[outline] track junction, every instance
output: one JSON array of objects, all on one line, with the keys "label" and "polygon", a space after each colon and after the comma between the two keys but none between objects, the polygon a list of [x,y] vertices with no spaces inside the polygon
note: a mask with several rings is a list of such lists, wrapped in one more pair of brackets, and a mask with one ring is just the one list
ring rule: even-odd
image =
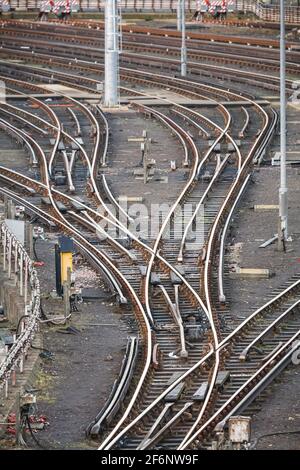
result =
[{"label": "track junction", "polygon": [[[103,81],[104,40],[102,23],[78,21],[67,24],[8,21],[0,23],[0,80],[5,81],[7,100],[0,105],[0,131],[26,149],[30,161],[27,168],[0,167],[1,195],[24,207],[28,216],[73,238],[77,248],[95,270],[99,271],[122,309],[133,316],[136,324],[136,335],[130,336],[119,375],[103,408],[87,427],[87,435],[100,440],[100,449],[193,449],[210,448],[217,435],[223,438],[229,418],[244,411],[290,361],[300,334],[300,324],[298,316],[300,277],[295,275],[286,286],[236,327],[231,326],[229,293],[226,286],[228,267],[224,258],[231,219],[245,192],[255,166],[262,162],[276,130],[279,118],[266,94],[276,99],[279,92],[278,64],[279,50],[277,40],[188,33],[188,78],[180,78],[180,44],[178,36],[170,31],[123,26],[123,52],[120,57],[120,116],[102,108],[99,97]],[[114,182],[107,169],[116,165],[110,161],[117,132],[112,133],[112,126],[122,126],[122,112],[143,121],[145,126],[163,133],[174,153],[167,154],[167,161],[175,159],[178,176],[169,196],[169,210],[159,220],[155,236],[136,233],[131,199],[138,199],[138,181],[125,210],[121,207],[116,188],[125,188],[123,170],[115,171]],[[290,41],[287,53],[287,94],[292,95],[294,82],[299,79],[299,45]],[[9,360],[0,376],[2,383],[8,382],[15,363]],[[177,230],[183,210],[187,220],[183,231]],[[57,185],[57,175],[66,174],[65,184]],[[191,241],[192,230],[201,238],[198,244]],[[150,206],[157,196],[152,194],[146,204]],[[162,165],[161,157],[151,153]]]}]

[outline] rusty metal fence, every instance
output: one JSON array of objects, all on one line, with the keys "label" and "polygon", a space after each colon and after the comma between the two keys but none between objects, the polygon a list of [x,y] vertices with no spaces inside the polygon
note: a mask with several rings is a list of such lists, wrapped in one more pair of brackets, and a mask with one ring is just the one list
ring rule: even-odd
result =
[{"label": "rusty metal fence", "polygon": [[[232,10],[247,13],[253,13],[264,21],[279,22],[279,6],[265,3],[259,0],[229,0],[233,5]],[[123,11],[134,12],[176,12],[178,0],[120,0],[120,4]],[[89,11],[104,12],[105,0],[71,0],[74,11]],[[0,0],[0,4],[8,5],[13,10],[38,10],[42,2],[45,3],[45,0]],[[290,23],[300,23],[300,7],[297,2],[292,6],[286,6],[286,21]],[[196,8],[197,0],[185,0],[186,10],[192,13]],[[53,1],[63,3],[64,0],[55,0]]]},{"label": "rusty metal fence", "polygon": [[34,268],[33,264],[24,247],[10,231],[4,221],[1,226],[0,232],[3,260],[3,270],[6,272],[9,279],[15,276],[18,290],[24,301],[24,315],[20,318],[18,328],[17,334],[14,338],[14,342],[9,348],[5,345],[5,350],[1,352],[0,359],[0,390],[2,394],[4,389],[4,397],[8,399],[10,387],[16,385],[16,373],[23,373],[24,363],[33,339],[38,328],[40,312],[40,285],[36,270]]}]

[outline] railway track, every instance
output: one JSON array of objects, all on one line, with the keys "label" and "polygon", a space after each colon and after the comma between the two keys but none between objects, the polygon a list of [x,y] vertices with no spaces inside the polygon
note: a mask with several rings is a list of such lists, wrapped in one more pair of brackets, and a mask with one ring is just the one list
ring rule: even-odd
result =
[{"label": "railway track", "polygon": [[[35,50],[49,50],[49,42],[51,51],[55,52],[55,42],[58,48],[63,43],[66,49],[65,54],[67,56],[99,58],[103,58],[104,44],[103,31],[95,31],[95,35],[83,35],[85,30],[71,31],[63,27],[58,27],[40,26],[35,30],[31,29],[9,28],[5,25],[0,32],[0,38],[2,45],[20,47],[24,49],[28,46]],[[279,52],[275,49],[267,50],[263,48],[240,46],[231,45],[230,50],[218,43],[210,42],[203,44],[195,41],[189,44],[188,58],[192,65],[196,65],[193,61],[210,62],[237,65],[246,69],[257,69],[279,72]],[[157,55],[169,57],[180,57],[180,42],[169,37],[157,38],[152,39],[150,44],[148,38],[142,41],[140,37],[130,33],[123,38],[122,45],[124,54],[122,58],[130,57],[130,53],[147,53],[150,60],[152,55]],[[287,73],[299,75],[299,52],[288,50],[287,55]],[[26,37],[26,46],[23,42]]]},{"label": "railway track", "polygon": [[[239,404],[249,403],[257,387],[262,387],[269,377],[287,363],[293,351],[292,343],[298,336],[298,321],[294,314],[298,307],[299,279],[228,334],[224,322],[224,245],[226,241],[226,230],[234,209],[247,185],[255,160],[259,159],[271,139],[276,123],[276,117],[270,109],[265,109],[246,93],[242,96],[232,91],[189,80],[177,79],[166,75],[125,68],[121,69],[122,89],[134,110],[161,123],[176,137],[183,156],[182,160],[187,169],[187,181],[161,225],[157,237],[149,243],[139,240],[110,210],[104,201],[105,196],[118,205],[105,180],[100,189],[96,178],[106,160],[109,125],[100,109],[62,94],[49,104],[40,96],[48,92],[41,84],[45,79],[89,91],[95,91],[99,82],[95,78],[29,65],[30,61],[78,71],[86,70],[92,75],[102,67],[63,57],[25,53],[23,57],[28,64],[2,63],[2,77],[9,86],[9,93],[19,95],[13,104],[1,104],[1,129],[21,139],[31,155],[32,165],[38,168],[36,179],[7,168],[0,167],[1,193],[24,205],[29,213],[73,236],[77,246],[105,277],[109,286],[128,313],[133,311],[139,330],[140,341],[131,338],[119,379],[105,408],[88,427],[89,434],[103,437],[101,448],[123,447],[143,449],[158,446],[173,448],[208,447],[216,424],[224,427],[229,417]],[[190,247],[188,229],[178,237],[175,218],[185,205],[189,206],[187,229],[193,227],[203,204],[205,208],[203,224],[198,234],[202,236],[200,245]],[[157,98],[150,89],[161,89],[180,97],[196,100],[204,99],[214,107],[216,115],[208,117],[202,110],[165,97]],[[129,243],[128,248],[106,233],[106,238],[99,243],[99,222],[104,219],[116,226]],[[4,47],[0,52],[18,57],[20,52]],[[135,368],[135,390],[130,389],[129,380]],[[279,325],[287,328],[287,332],[270,335]],[[64,170],[67,175],[59,189],[57,183]],[[256,357],[257,346],[264,343],[263,353]],[[169,239],[163,239],[169,223],[171,227]],[[225,146],[225,152],[217,151],[219,143]],[[31,77],[30,82],[24,83],[24,74]],[[158,111],[155,104],[158,100],[163,102]],[[35,108],[28,112],[28,101]],[[104,215],[96,211],[99,206],[103,209]],[[17,129],[26,122],[23,132]],[[125,396],[125,403],[121,412],[121,403]],[[240,122],[241,112],[244,117],[242,126]],[[237,103],[232,110],[230,103]]]},{"label": "railway track", "polygon": [[[270,74],[279,72],[279,51],[275,49],[279,45],[272,41],[266,42],[265,46],[254,43],[253,47],[249,41],[246,45],[234,45],[230,39],[230,49],[226,51],[223,44],[212,42],[201,44],[202,50],[198,51],[199,45],[199,40],[194,40],[189,48],[189,74],[200,75],[204,77],[226,77],[238,82],[242,79],[244,83],[248,83],[252,86],[256,86],[257,81],[268,89],[279,89],[279,81],[277,77]],[[103,61],[103,32],[99,25],[94,32],[96,36],[92,37],[86,35],[89,30],[77,28],[73,34],[66,34],[67,28],[55,25],[44,25],[33,23],[23,23],[22,38],[18,37],[19,29],[7,28],[7,24],[3,23],[2,45],[11,48],[14,44],[16,48],[31,47],[33,51],[43,53],[45,50],[55,55],[58,51],[62,51],[62,43],[66,49],[63,53],[66,57],[76,57],[76,61],[81,59],[86,60],[88,56],[92,61]],[[180,67],[180,44],[177,39],[164,35],[152,38],[150,45],[148,35],[134,32],[136,30],[128,30],[132,33],[124,33],[123,44],[123,52],[121,59],[124,65],[131,65],[156,67],[159,61],[159,68],[173,72],[177,72]],[[299,75],[299,52],[290,50],[287,53],[287,72],[291,78],[287,81],[288,87],[292,90],[293,78]],[[260,76],[252,69],[263,70],[264,74]],[[210,65],[212,61],[218,64],[224,64],[224,67]],[[40,35],[44,35],[44,41],[40,41]],[[145,36],[144,42],[141,42],[141,36]],[[37,35],[38,39],[33,39],[33,35]],[[4,39],[9,36],[9,42]],[[236,69],[239,70],[237,79]],[[201,59],[201,66],[197,63]],[[25,38],[27,46],[23,43]],[[291,49],[294,44],[289,44]],[[144,55],[142,60],[140,54]]]},{"label": "railway track", "polygon": [[[72,31],[74,31],[74,35],[78,34],[93,35],[96,31],[100,32],[104,30],[104,21],[75,20],[71,21],[67,24],[62,24],[54,20],[47,22],[47,24],[25,20],[22,21],[6,19],[1,21],[2,27],[17,27],[35,30],[49,31],[53,31],[53,29],[67,33],[68,28],[72,27]],[[187,34],[191,40],[197,40],[205,43],[214,42],[218,42],[229,46],[238,44],[239,45],[254,46],[258,47],[275,48],[279,49],[279,41],[275,39],[267,39],[254,37],[250,37],[242,35],[228,35],[189,31]],[[136,36],[138,37],[149,36],[156,38],[166,38],[181,40],[181,33],[175,30],[159,28],[153,28],[134,25],[128,25],[124,24],[122,30],[125,35]],[[298,42],[288,41],[287,47],[290,48]]]},{"label": "railway track", "polygon": [[[261,88],[277,93],[279,90],[279,78],[268,75],[260,75],[250,72],[241,72],[234,69],[230,69],[224,68],[220,69],[216,66],[212,66],[208,69],[203,65],[200,74],[204,78],[204,82],[209,84],[208,77],[214,77],[215,81],[220,82],[220,89],[225,79],[232,81],[237,86],[242,83],[246,83],[254,89]],[[56,67],[65,69],[66,65],[66,59],[56,56],[49,58],[49,55],[37,53],[32,56],[32,53],[15,51],[14,49],[6,48],[0,50],[2,57],[16,58],[17,59],[22,58],[22,62],[45,64]],[[69,68],[77,71],[81,74],[87,72],[97,77],[99,71],[104,70],[102,65],[76,59],[67,59]],[[130,57],[128,67],[121,67],[121,77],[125,79],[131,74],[131,82],[138,74],[139,69],[148,63],[148,58],[146,59],[136,55]],[[168,73],[172,72],[177,74],[179,66],[179,61],[174,61],[166,59],[161,63],[159,58],[153,57],[152,66]],[[287,93],[289,97],[294,90],[294,84],[295,80],[287,79]],[[90,79],[83,77],[79,77],[79,81],[85,84],[90,83]],[[199,70],[191,68],[191,75],[199,76]],[[68,74],[65,74],[64,80],[72,83],[72,79],[68,79]],[[15,65],[16,70],[19,68],[24,70],[24,65]],[[45,71],[45,76],[52,77],[53,73]],[[132,65],[138,65],[137,71],[132,69]],[[7,60],[2,60],[2,64],[8,65]],[[151,76],[152,72],[148,72],[146,76]],[[145,77],[145,72],[139,74]],[[98,83],[97,79],[94,84]],[[79,87],[78,83],[75,87]]]}]

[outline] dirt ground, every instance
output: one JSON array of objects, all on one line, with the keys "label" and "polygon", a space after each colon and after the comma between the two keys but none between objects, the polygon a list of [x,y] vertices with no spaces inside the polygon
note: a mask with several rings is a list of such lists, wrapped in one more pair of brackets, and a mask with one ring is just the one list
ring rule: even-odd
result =
[{"label": "dirt ground", "polygon": [[[79,311],[72,314],[71,320],[67,326],[76,327],[72,334],[68,334],[65,326],[43,326],[44,348],[53,354],[53,359],[46,358],[42,360],[42,364],[34,385],[38,390],[37,397],[39,414],[46,414],[49,424],[45,430],[39,432],[37,436],[44,447],[49,448],[75,449],[94,448],[96,444],[85,440],[85,428],[100,410],[109,394],[114,381],[119,371],[127,339],[130,329],[122,318],[122,311],[113,304],[109,294],[104,287],[102,282],[97,275],[85,264],[76,268],[77,285],[96,289],[100,298],[95,301],[78,304]],[[39,241],[37,248],[38,255],[45,263],[44,267],[39,268],[39,275],[43,289],[43,293],[47,298],[54,286],[54,244],[56,240],[56,235],[52,233],[46,241]],[[49,317],[63,314],[63,306],[61,300],[43,299],[43,311]]]}]

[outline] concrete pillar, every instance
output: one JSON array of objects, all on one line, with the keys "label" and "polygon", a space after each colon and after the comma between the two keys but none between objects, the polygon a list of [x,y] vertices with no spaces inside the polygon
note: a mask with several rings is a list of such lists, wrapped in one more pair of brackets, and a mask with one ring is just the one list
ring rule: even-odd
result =
[{"label": "concrete pillar", "polygon": [[181,29],[182,35],[181,56],[181,76],[185,78],[187,71],[187,53],[186,42],[185,21],[185,0],[181,0]]},{"label": "concrete pillar", "polygon": [[181,31],[182,21],[181,14],[182,16],[181,5],[181,0],[178,0],[177,5],[177,30],[180,31]]},{"label": "concrete pillar", "polygon": [[104,105],[107,107],[114,107],[118,105],[119,99],[118,89],[119,77],[119,49],[118,26],[118,15],[117,0],[107,0],[105,6],[105,75],[104,98]]},{"label": "concrete pillar", "polygon": [[279,216],[280,222],[278,242],[279,246],[279,249],[284,249],[284,243],[288,238],[288,195],[287,180],[286,157],[286,131],[287,133],[286,124],[286,53],[285,30],[285,5],[284,0],[280,0],[280,150],[281,154],[280,169],[279,207]]}]

